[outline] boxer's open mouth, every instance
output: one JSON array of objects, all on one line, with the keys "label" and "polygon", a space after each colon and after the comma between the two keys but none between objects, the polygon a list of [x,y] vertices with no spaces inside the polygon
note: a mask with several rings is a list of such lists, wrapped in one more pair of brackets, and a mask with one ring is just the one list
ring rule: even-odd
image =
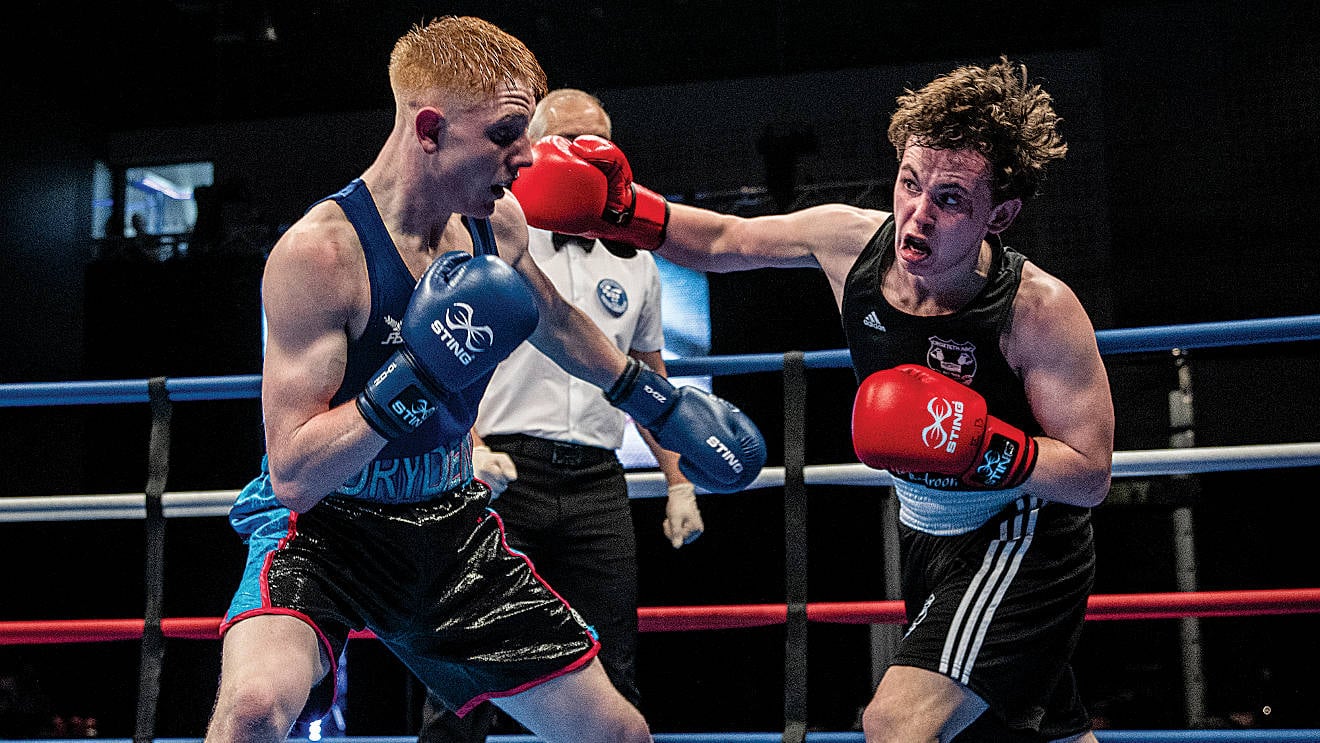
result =
[{"label": "boxer's open mouth", "polygon": [[920,260],[930,255],[931,251],[927,242],[919,237],[909,235],[904,237],[899,246],[899,252],[905,260],[914,261]]}]

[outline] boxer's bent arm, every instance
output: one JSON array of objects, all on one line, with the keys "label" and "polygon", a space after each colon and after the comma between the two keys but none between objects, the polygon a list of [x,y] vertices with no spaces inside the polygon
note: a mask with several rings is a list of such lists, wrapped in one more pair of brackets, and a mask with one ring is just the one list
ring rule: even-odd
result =
[{"label": "boxer's bent arm", "polygon": [[351,401],[331,409],[329,403],[342,381],[347,355],[346,326],[365,283],[365,269],[360,263],[343,261],[341,250],[321,231],[294,229],[272,250],[263,279],[263,307],[268,322],[262,385],[262,408],[272,486],[277,499],[296,511],[305,511],[352,476],[383,447],[383,441],[371,431]]},{"label": "boxer's bent arm", "polygon": [[1097,506],[1107,495],[1111,479],[1114,430],[1114,413],[1107,374],[1097,347],[1093,325],[1075,294],[1062,282],[1029,263],[1024,268],[1024,279],[1014,309],[1013,324],[1003,344],[1006,357],[1019,372],[1034,416],[1043,428],[1036,467],[1025,485],[1031,492],[1047,499],[1083,506]]},{"label": "boxer's bent arm", "polygon": [[590,318],[565,300],[527,251],[528,235],[526,219],[519,201],[507,195],[496,202],[496,210],[491,219],[500,257],[526,278],[532,286],[541,319],[528,341],[570,374],[604,389],[610,388],[626,367],[626,358]]}]

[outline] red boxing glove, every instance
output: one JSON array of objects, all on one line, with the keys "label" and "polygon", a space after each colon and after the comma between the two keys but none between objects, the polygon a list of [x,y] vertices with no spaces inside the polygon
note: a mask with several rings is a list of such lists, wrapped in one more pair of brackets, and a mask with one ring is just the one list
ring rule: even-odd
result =
[{"label": "red boxing glove", "polygon": [[859,460],[870,467],[904,473],[927,472],[958,477],[962,487],[973,489],[999,489],[1015,487],[1027,479],[1035,465],[1038,449],[1034,439],[1018,428],[988,414],[985,399],[974,390],[922,366],[909,364],[873,373],[861,383],[855,400],[852,423],[854,448]]},{"label": "red boxing glove", "polygon": [[631,169],[622,151],[608,140],[585,134],[572,141],[560,136],[544,137],[533,145],[533,165],[522,170],[511,187],[524,210],[529,225],[557,232],[625,243],[639,249],[655,250],[663,243],[668,216],[668,204],[662,196],[632,182]]},{"label": "red boxing glove", "polygon": [[578,235],[599,226],[606,206],[607,179],[601,171],[572,152],[570,140],[559,136],[549,136],[533,144],[533,166],[521,170],[510,189],[520,203],[529,225],[565,234]]}]

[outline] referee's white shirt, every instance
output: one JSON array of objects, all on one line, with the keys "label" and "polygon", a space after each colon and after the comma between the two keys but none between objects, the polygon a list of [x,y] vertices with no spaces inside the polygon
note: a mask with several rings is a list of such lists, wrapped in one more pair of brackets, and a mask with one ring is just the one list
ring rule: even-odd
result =
[{"label": "referee's white shirt", "polygon": [[[613,449],[621,447],[628,417],[608,403],[598,387],[570,375],[526,341],[498,366],[479,408],[475,429],[480,436],[521,433],[542,438]],[[631,259],[617,258],[597,242],[589,253],[572,242],[556,252],[547,230],[529,228],[529,253],[568,302],[585,312],[621,351],[660,351],[664,343],[661,310],[661,287],[653,255],[643,250]]]}]

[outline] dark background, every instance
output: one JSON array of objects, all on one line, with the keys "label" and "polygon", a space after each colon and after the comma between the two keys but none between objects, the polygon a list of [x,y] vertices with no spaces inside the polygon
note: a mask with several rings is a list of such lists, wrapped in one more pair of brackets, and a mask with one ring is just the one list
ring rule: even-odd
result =
[{"label": "dark background", "polygon": [[[1100,329],[1315,314],[1320,265],[1313,243],[1320,93],[1320,7],[1310,2],[1116,2],[1060,4],[1040,2],[674,2],[621,7],[593,2],[377,3],[144,0],[121,3],[30,3],[32,19],[3,24],[0,269],[0,382],[258,374],[261,241],[366,167],[390,127],[387,54],[407,25],[446,13],[482,15],[522,38],[540,58],[553,87],[582,87],[603,98],[640,181],[677,199],[750,215],[835,200],[887,209],[895,161],[883,133],[896,96],[963,62],[987,63],[1003,52],[1024,62],[1054,96],[1072,149],[1006,239],[1074,287]],[[1315,496],[1314,468],[1121,481],[1097,513],[1101,594],[1175,590],[1171,508],[1192,503],[1202,589],[1315,587],[1312,523],[1298,514]],[[648,716],[656,731],[775,730],[782,724],[782,628],[643,635],[639,670]],[[0,524],[0,620],[141,617],[143,527],[139,521]],[[660,539],[661,501],[635,501],[645,606],[783,601],[782,492],[768,490],[702,499],[707,535],[677,553]],[[215,162],[221,233],[233,248],[162,264],[100,262],[90,223],[92,162],[121,167],[196,160]],[[147,407],[0,409],[5,496],[141,492],[146,478]],[[1203,620],[1208,726],[1318,727],[1314,615]],[[1316,441],[1317,343],[1191,352],[1199,446]],[[139,644],[126,642],[0,648],[0,737],[36,735],[54,714],[98,717],[102,736],[131,736]],[[1088,704],[1118,728],[1184,727],[1176,621],[1091,622],[1076,660]],[[710,277],[714,354],[840,348],[843,342],[830,296],[817,272],[790,270]],[[810,600],[882,599],[879,489],[812,487],[810,495]],[[170,491],[237,489],[253,474],[262,446],[256,400],[176,404]],[[222,615],[242,562],[242,549],[222,519],[173,519],[167,529],[165,616]],[[850,729],[872,690],[868,627],[812,625],[809,722],[819,729]],[[409,734],[421,699],[415,685],[373,641],[350,643],[349,733]],[[1167,354],[1110,356],[1121,451],[1168,446],[1167,394],[1177,383]],[[200,736],[213,698],[220,648],[213,641],[168,642],[159,734]],[[808,372],[808,463],[853,462],[845,425],[855,382],[845,369]],[[718,379],[716,388],[760,422],[779,465],[783,404],[778,374]]]}]

